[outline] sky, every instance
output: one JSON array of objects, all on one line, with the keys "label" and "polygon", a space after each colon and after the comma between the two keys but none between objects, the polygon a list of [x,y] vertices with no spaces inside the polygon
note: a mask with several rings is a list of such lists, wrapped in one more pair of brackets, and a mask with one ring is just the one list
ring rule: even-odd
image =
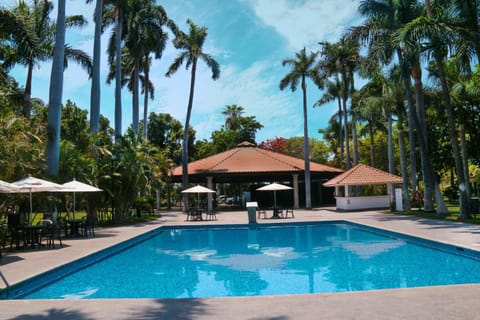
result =
[{"label": "sky", "polygon": [[[318,42],[328,41],[336,42],[350,27],[362,23],[357,11],[360,0],[157,0],[157,4],[162,5],[169,16],[183,32],[188,32],[187,18],[197,24],[208,28],[208,34],[203,51],[213,56],[220,64],[221,74],[218,80],[212,80],[210,71],[202,61],[198,66],[191,122],[196,132],[196,139],[210,139],[211,133],[221,128],[225,121],[222,111],[227,105],[234,104],[244,107],[244,116],[252,116],[265,127],[257,132],[256,143],[277,137],[303,136],[302,92],[300,87],[294,92],[287,88],[281,92],[279,85],[282,78],[292,70],[289,66],[282,66],[282,60],[293,58],[303,48],[314,53],[320,49]],[[184,123],[187,107],[190,82],[190,71],[183,66],[170,78],[164,77],[167,69],[179,53],[170,41],[161,59],[153,62],[150,76],[155,88],[155,99],[149,102],[149,112],[167,113]],[[68,29],[66,36],[67,43],[92,55],[94,30],[93,15],[94,3],[87,5],[85,0],[66,0],[67,15],[82,14],[90,23],[82,29]],[[80,107],[89,110],[91,82],[86,72],[74,63],[70,63],[64,74],[63,101],[71,100]],[[322,138],[317,130],[326,128],[329,119],[336,111],[336,103],[313,109],[313,104],[323,95],[313,83],[307,82],[308,121],[309,137]],[[101,113],[109,118],[112,128],[114,116],[114,82],[108,86],[105,81],[108,67],[105,51],[111,30],[107,30],[102,37],[101,87]],[[46,62],[38,65],[33,74],[32,96],[37,97],[48,103],[51,62]],[[122,91],[123,122],[122,126],[123,132],[131,125],[132,117],[131,93],[125,87]],[[25,81],[26,69],[18,66],[11,73],[23,87]],[[1,0],[8,8],[16,4],[17,0]],[[140,117],[143,117],[143,96],[140,101]],[[56,20],[56,10],[52,15]]]}]

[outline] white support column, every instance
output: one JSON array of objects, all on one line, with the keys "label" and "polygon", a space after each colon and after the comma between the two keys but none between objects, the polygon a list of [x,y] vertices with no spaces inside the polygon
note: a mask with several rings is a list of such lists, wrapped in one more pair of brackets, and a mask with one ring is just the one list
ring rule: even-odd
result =
[{"label": "white support column", "polygon": [[[212,193],[208,193],[207,197],[208,201],[208,212],[212,212],[213,210],[213,195]],[[213,177],[209,176],[208,178],[207,176],[207,186],[209,189],[213,189]]]},{"label": "white support column", "polygon": [[293,177],[293,185],[294,191],[293,189],[294,195],[294,208],[297,209],[299,208],[299,195],[298,178],[298,174],[294,174]]},{"label": "white support column", "polygon": [[350,191],[351,187],[349,185],[345,185],[345,197],[350,197]]}]

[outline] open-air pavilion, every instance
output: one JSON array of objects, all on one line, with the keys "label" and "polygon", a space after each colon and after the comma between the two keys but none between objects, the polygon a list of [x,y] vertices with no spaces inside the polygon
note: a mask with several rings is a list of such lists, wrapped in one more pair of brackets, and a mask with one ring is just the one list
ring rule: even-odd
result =
[{"label": "open-air pavilion", "polygon": [[[243,142],[235,148],[192,162],[188,164],[189,183],[195,183],[206,184],[208,188],[214,189],[214,183],[255,183],[260,184],[264,183],[277,182],[290,185],[293,189],[293,208],[304,206],[305,199],[304,182],[304,159],[297,158],[267,150],[259,148],[248,142]],[[311,183],[311,191],[312,205],[316,206],[333,202],[333,188],[322,187],[322,183],[343,172],[343,170],[310,161]],[[181,182],[182,172],[182,167],[178,166],[171,172],[171,182]],[[208,196],[208,210],[212,210],[212,195]]]},{"label": "open-air pavilion", "polygon": [[[400,177],[364,164],[359,164],[352,168],[324,183],[323,186],[328,187],[335,187],[336,206],[337,210],[346,211],[370,209],[378,209],[390,207],[393,196],[388,185],[402,183],[402,178]],[[380,185],[386,185],[386,194],[367,194],[355,192],[355,187],[371,186],[375,187]]]}]

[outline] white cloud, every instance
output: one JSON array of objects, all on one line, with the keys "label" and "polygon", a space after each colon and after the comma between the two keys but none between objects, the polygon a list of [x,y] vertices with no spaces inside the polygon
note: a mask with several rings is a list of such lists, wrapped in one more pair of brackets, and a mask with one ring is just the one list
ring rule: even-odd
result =
[{"label": "white cloud", "polygon": [[351,26],[352,18],[358,16],[357,11],[360,0],[335,0],[307,1],[277,0],[273,2],[269,0],[254,0],[250,2],[256,14],[266,25],[273,27],[280,34],[286,38],[292,49],[297,50],[303,47],[313,47],[320,41],[335,41]]}]

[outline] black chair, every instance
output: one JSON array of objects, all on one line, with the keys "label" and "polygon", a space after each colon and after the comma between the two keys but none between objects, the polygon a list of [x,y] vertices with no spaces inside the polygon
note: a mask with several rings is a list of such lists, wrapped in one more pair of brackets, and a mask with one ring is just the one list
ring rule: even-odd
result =
[{"label": "black chair", "polygon": [[476,215],[479,214],[480,214],[480,203],[479,198],[471,198],[469,202],[469,212],[473,217],[474,221],[476,219]]},{"label": "black chair", "polygon": [[90,216],[86,216],[85,220],[81,226],[82,228],[84,238],[85,237],[95,237],[95,226],[96,222],[94,218]]},{"label": "black chair", "polygon": [[216,214],[215,210],[212,209],[211,211],[207,211],[206,214],[206,220],[215,221],[217,220]]},{"label": "black chair", "polygon": [[287,208],[283,211],[285,212],[284,217],[284,218],[288,218],[289,213],[290,214],[292,219],[293,217],[294,219],[294,215],[293,208]]},{"label": "black chair", "polygon": [[48,220],[43,220],[39,223],[41,223],[43,227],[41,230],[40,239],[40,244],[42,239],[46,239],[46,245],[49,247],[54,248],[55,246],[55,239],[59,240],[60,247],[63,247],[63,242],[62,244],[60,226],[59,224],[54,224],[52,220],[46,219]]},{"label": "black chair", "polygon": [[258,208],[257,211],[257,219],[260,219],[261,216],[263,216],[263,219],[267,219],[266,212],[266,211],[267,210]]}]

